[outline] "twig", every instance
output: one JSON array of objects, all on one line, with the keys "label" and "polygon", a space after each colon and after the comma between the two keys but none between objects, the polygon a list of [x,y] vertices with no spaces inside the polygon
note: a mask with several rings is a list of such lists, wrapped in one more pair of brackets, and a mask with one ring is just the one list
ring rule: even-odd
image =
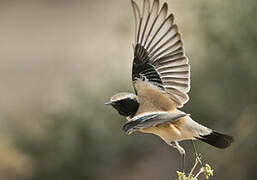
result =
[{"label": "twig", "polygon": [[199,162],[201,162],[199,157],[197,157],[195,161],[195,163],[189,174],[189,178],[190,177],[195,169]]}]

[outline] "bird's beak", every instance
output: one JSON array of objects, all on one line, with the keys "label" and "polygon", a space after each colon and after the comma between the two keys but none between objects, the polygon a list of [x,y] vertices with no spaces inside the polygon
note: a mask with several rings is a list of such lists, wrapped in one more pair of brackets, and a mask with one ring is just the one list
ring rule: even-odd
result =
[{"label": "bird's beak", "polygon": [[113,103],[110,101],[108,102],[103,103],[106,105],[111,105]]}]

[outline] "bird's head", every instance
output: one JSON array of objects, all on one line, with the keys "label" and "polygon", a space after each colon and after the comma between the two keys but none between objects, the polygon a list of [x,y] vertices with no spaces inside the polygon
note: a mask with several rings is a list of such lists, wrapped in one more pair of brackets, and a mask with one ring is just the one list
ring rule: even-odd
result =
[{"label": "bird's head", "polygon": [[132,116],[137,112],[139,105],[138,101],[137,100],[137,96],[135,94],[129,93],[119,93],[111,97],[110,101],[105,103],[105,105],[110,105],[116,109],[120,115],[128,117],[128,116]]}]

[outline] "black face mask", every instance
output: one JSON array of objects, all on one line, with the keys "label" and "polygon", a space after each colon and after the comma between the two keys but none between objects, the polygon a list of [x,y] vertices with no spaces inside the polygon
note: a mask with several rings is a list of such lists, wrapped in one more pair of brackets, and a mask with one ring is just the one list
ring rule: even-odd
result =
[{"label": "black face mask", "polygon": [[136,99],[126,98],[127,99],[123,99],[113,103],[112,106],[118,111],[120,115],[128,117],[128,116],[132,116],[137,112],[139,105],[139,104]]}]

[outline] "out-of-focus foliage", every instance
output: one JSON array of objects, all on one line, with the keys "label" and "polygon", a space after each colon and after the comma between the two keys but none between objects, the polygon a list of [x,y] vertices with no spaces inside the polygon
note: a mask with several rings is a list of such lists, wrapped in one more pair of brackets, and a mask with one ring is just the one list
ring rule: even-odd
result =
[{"label": "out-of-focus foliage", "polygon": [[143,154],[143,149],[134,149],[139,145],[140,141],[136,140],[132,141],[123,141],[124,135],[121,131],[122,121],[118,116],[114,117],[109,113],[103,103],[103,99],[92,94],[85,95],[82,91],[77,91],[74,95],[74,100],[70,105],[70,106],[60,111],[47,114],[47,119],[52,122],[45,127],[44,137],[35,137],[28,134],[17,134],[17,140],[18,148],[28,156],[34,160],[33,172],[30,179],[37,179],[41,180],[48,179],[93,179],[112,170],[114,165],[121,164],[129,155],[132,161],[135,153]]},{"label": "out-of-focus foliage", "polygon": [[255,167],[257,163],[256,155],[249,153],[256,151],[257,145],[255,138],[256,134],[257,103],[257,73],[256,69],[257,65],[256,53],[257,43],[257,25],[252,18],[255,13],[257,5],[256,1],[249,0],[245,1],[235,0],[237,1],[217,1],[206,3],[202,1],[198,8],[197,12],[201,20],[202,32],[205,39],[205,54],[202,58],[207,61],[206,66],[193,76],[193,97],[196,101],[191,101],[188,110],[192,110],[197,113],[202,122],[207,123],[211,127],[224,131],[229,131],[235,136],[235,142],[231,149],[219,153],[214,149],[210,151],[204,150],[209,159],[217,167],[214,167],[217,173],[217,179],[228,179],[232,173],[234,179],[249,179],[256,176],[256,172],[248,167]]},{"label": "out-of-focus foliage", "polygon": [[[109,100],[110,96],[120,91],[132,91],[130,74],[132,51],[131,44],[133,36],[133,16],[129,1],[112,0],[108,1],[51,1],[37,0],[24,3],[0,1],[0,35],[5,45],[0,44],[0,66],[2,82],[0,92],[3,96],[0,105],[1,140],[0,147],[0,179],[8,180],[19,179],[43,180],[48,179],[85,179],[89,180],[104,179],[133,179],[162,179],[175,178],[180,162],[179,154],[155,136],[139,134],[127,136],[121,130],[125,120],[109,107],[104,106],[104,102]],[[257,24],[255,19],[257,0],[214,0],[210,1],[204,0],[191,1],[169,0],[168,3],[176,18],[176,22],[183,34],[186,51],[192,65],[192,87],[190,93],[190,100],[182,110],[191,114],[193,119],[216,130],[233,135],[236,141],[227,150],[220,150],[201,143],[197,143],[203,163],[211,163],[215,172],[215,179],[226,179],[233,178],[233,180],[252,179],[256,177],[257,155],[256,157],[257,143],[255,138],[257,134]],[[185,141],[182,145],[187,150],[187,166],[192,168],[192,146]],[[23,9],[20,16],[19,9]],[[32,58],[28,63],[27,58]]]}]

